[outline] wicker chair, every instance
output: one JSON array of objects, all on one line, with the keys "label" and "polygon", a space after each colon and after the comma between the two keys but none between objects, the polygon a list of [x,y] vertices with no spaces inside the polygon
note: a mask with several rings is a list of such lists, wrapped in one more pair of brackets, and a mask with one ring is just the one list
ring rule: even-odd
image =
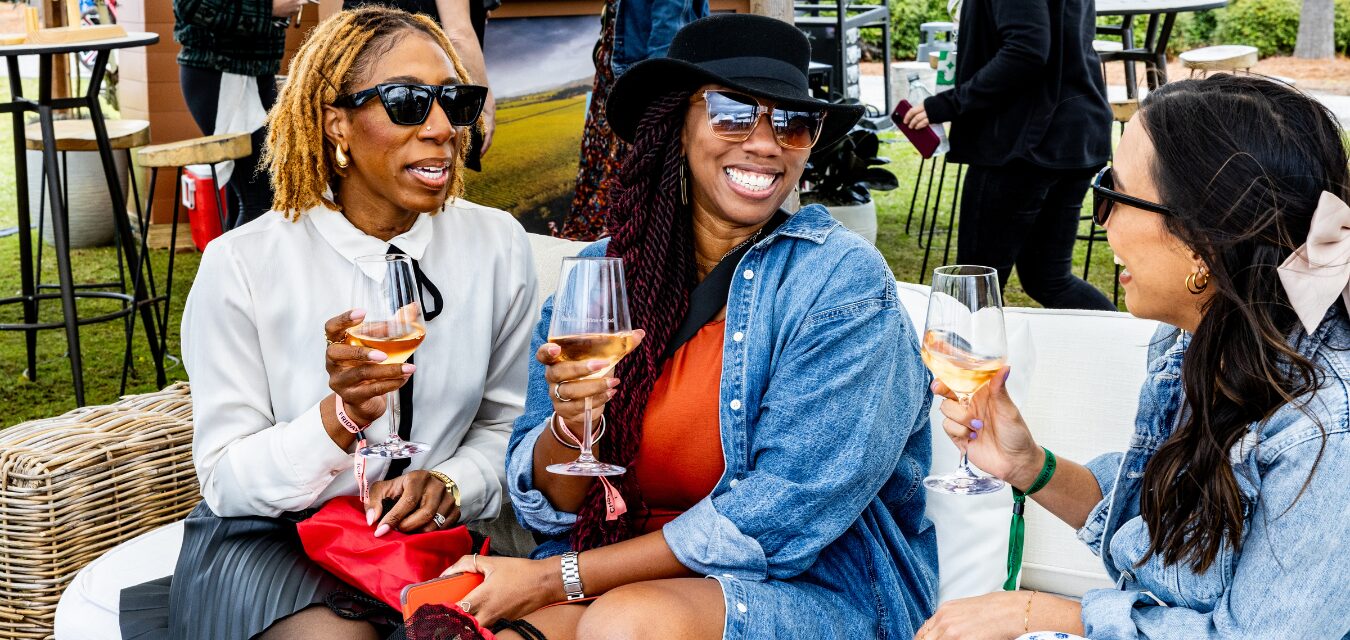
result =
[{"label": "wicker chair", "polygon": [[183,518],[200,499],[191,457],[192,413],[187,383],[177,384],[155,393],[127,397],[113,405],[79,408],[63,415],[19,424],[0,431],[0,639],[51,639],[56,606],[65,587],[81,568],[118,544],[156,528]]}]

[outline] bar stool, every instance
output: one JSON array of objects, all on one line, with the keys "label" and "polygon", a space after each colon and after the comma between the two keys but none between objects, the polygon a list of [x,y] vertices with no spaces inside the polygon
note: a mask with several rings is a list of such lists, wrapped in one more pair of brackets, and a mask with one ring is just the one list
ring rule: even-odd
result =
[{"label": "bar stool", "polygon": [[[138,220],[141,246],[141,264],[135,265],[134,272],[138,288],[144,280],[148,280],[149,297],[147,303],[152,305],[154,321],[159,329],[160,353],[167,353],[167,331],[170,319],[174,256],[176,252],[178,221],[182,184],[180,177],[184,166],[201,164],[210,165],[218,214],[221,220],[221,228],[225,229],[225,207],[221,199],[215,165],[221,162],[246,158],[252,153],[251,136],[247,133],[233,133],[208,136],[144,147],[136,153],[138,165],[151,170],[149,186],[144,212]],[[153,270],[148,262],[148,241],[153,201],[159,170],[163,168],[175,168],[174,205],[168,259],[164,282],[163,295],[158,292]],[[157,373],[160,388],[167,383],[162,367]]]},{"label": "bar stool", "polygon": [[[61,154],[62,166],[61,173],[68,175],[68,152],[77,151],[98,152],[98,146],[92,121],[85,119],[72,120],[58,120],[53,122],[55,133],[55,150]],[[133,148],[145,146],[150,142],[149,122],[142,120],[125,120],[116,119],[105,121],[111,148],[114,152],[121,150],[127,154],[128,162]],[[117,253],[119,282],[90,283],[74,285],[76,289],[104,289],[116,287],[123,293],[127,292],[121,250]],[[41,152],[44,148],[40,123],[35,122],[25,128],[26,146],[28,150]],[[38,232],[40,241],[43,233],[47,195],[46,189],[40,189]],[[67,228],[69,205],[69,179],[62,181],[64,209],[67,213]],[[43,242],[38,242],[35,273],[40,274],[43,261]],[[133,200],[139,209],[138,187],[135,180],[130,180],[134,195]],[[60,285],[38,283],[38,289],[58,289]],[[47,177],[44,163],[41,184],[45,183]],[[120,246],[121,238],[114,233],[115,242]],[[113,211],[114,215],[125,215],[125,212]]]},{"label": "bar stool", "polygon": [[1241,70],[1249,72],[1257,64],[1259,57],[1259,50],[1255,47],[1244,45],[1218,45],[1193,50],[1182,53],[1179,56],[1185,67],[1190,70],[1192,78],[1198,73],[1203,77],[1210,71],[1223,71],[1234,72]]}]

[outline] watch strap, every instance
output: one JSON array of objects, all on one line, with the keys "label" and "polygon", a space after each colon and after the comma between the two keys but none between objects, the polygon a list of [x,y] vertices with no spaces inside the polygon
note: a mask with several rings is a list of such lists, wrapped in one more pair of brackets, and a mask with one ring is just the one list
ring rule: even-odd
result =
[{"label": "watch strap", "polygon": [[579,553],[570,551],[563,554],[561,558],[561,570],[563,585],[567,600],[577,600],[586,598],[582,585],[579,567]]}]

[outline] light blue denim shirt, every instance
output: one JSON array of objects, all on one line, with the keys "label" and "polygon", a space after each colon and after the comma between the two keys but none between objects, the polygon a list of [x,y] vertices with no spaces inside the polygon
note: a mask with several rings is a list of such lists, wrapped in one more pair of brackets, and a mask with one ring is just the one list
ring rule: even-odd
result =
[{"label": "light blue denim shirt", "polygon": [[614,48],[611,58],[612,71],[616,78],[633,65],[647,59],[664,57],[675,34],[686,24],[709,15],[709,0],[619,0],[616,5]]},{"label": "light blue denim shirt", "polygon": [[[1300,330],[1291,344],[1320,368],[1324,377],[1320,388],[1250,427],[1249,433],[1231,452],[1235,475],[1243,495],[1244,534],[1240,552],[1227,545],[1206,572],[1195,574],[1186,563],[1166,566],[1156,555],[1140,566],[1151,538],[1139,510],[1144,466],[1179,424],[1183,405],[1181,365],[1191,337],[1169,328],[1161,329],[1150,352],[1149,374],[1141,393],[1136,428],[1128,452],[1103,455],[1088,464],[1106,497],[1092,512],[1078,536],[1099,555],[1118,588],[1089,591],[1083,598],[1082,618],[1088,637],[1095,639],[1175,638],[1350,639],[1350,462],[1350,351],[1350,325],[1343,310],[1336,308],[1311,337]],[[1316,471],[1310,482],[1307,478],[1315,463]]]},{"label": "light blue denim shirt", "polygon": [[[895,280],[877,250],[833,220],[822,206],[807,206],[750,249],[739,264],[728,295],[719,414],[725,471],[710,495],[664,527],[665,539],[678,559],[691,570],[720,580],[727,600],[726,637],[854,637],[909,638],[935,608],[937,581],[936,537],[932,524],[924,515],[925,494],[920,482],[931,464],[929,375],[919,359],[916,335],[898,301]],[[517,420],[508,451],[507,483],[518,518],[526,528],[543,536],[566,536],[576,515],[557,511],[532,484],[533,451],[552,411],[542,365],[532,363],[525,414]],[[534,338],[535,349],[545,341],[552,305],[548,299]],[[536,556],[558,554],[566,548],[558,542],[537,549]],[[604,255],[603,240],[583,250],[582,255]]]}]

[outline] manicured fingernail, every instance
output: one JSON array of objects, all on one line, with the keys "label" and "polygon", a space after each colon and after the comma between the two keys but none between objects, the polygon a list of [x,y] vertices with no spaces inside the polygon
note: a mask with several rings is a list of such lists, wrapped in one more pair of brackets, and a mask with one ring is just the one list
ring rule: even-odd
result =
[{"label": "manicured fingernail", "polygon": [[410,374],[414,373],[416,369],[416,364],[408,363],[403,364],[401,369],[404,374]]},{"label": "manicured fingernail", "polygon": [[358,321],[363,319],[366,315],[366,311],[361,308],[355,308],[350,312],[349,317],[351,320]]},{"label": "manicured fingernail", "polygon": [[1006,381],[1010,376],[1011,372],[1011,368],[1009,366],[1005,371],[1003,377],[1003,379],[1006,383]]},{"label": "manicured fingernail", "polygon": [[381,351],[377,350],[373,350],[368,353],[368,359],[377,362],[381,362],[387,359],[388,355]]},{"label": "manicured fingernail", "polygon": [[608,398],[612,398],[617,394],[617,390],[613,389],[612,389],[606,392],[607,399]]},{"label": "manicured fingernail", "polygon": [[[979,432],[971,432],[969,435],[969,439],[972,440],[976,439],[979,434],[977,433]],[[378,536],[378,531],[377,534]]]},{"label": "manicured fingernail", "polygon": [[977,419],[972,419],[971,424],[972,429],[977,431],[983,428],[985,424],[981,420]]},{"label": "manicured fingernail", "polygon": [[616,387],[620,384],[620,380],[617,378],[609,378],[607,382],[608,387],[612,388]]},{"label": "manicured fingernail", "polygon": [[381,537],[389,532],[390,528],[388,524],[382,524],[375,530],[374,535],[376,537]]},{"label": "manicured fingernail", "polygon": [[589,370],[594,371],[599,371],[604,369],[608,367],[609,363],[604,360],[592,360],[587,363]]},{"label": "manicured fingernail", "polygon": [[368,526],[373,526],[376,521],[378,517],[378,511],[373,508],[367,510],[366,514],[367,522]]},{"label": "manicured fingernail", "polygon": [[930,390],[934,392],[935,394],[938,390],[938,383],[939,382],[935,381],[930,384]]},{"label": "manicured fingernail", "polygon": [[550,345],[546,351],[551,355],[556,356],[561,353],[561,348],[556,345]]}]

